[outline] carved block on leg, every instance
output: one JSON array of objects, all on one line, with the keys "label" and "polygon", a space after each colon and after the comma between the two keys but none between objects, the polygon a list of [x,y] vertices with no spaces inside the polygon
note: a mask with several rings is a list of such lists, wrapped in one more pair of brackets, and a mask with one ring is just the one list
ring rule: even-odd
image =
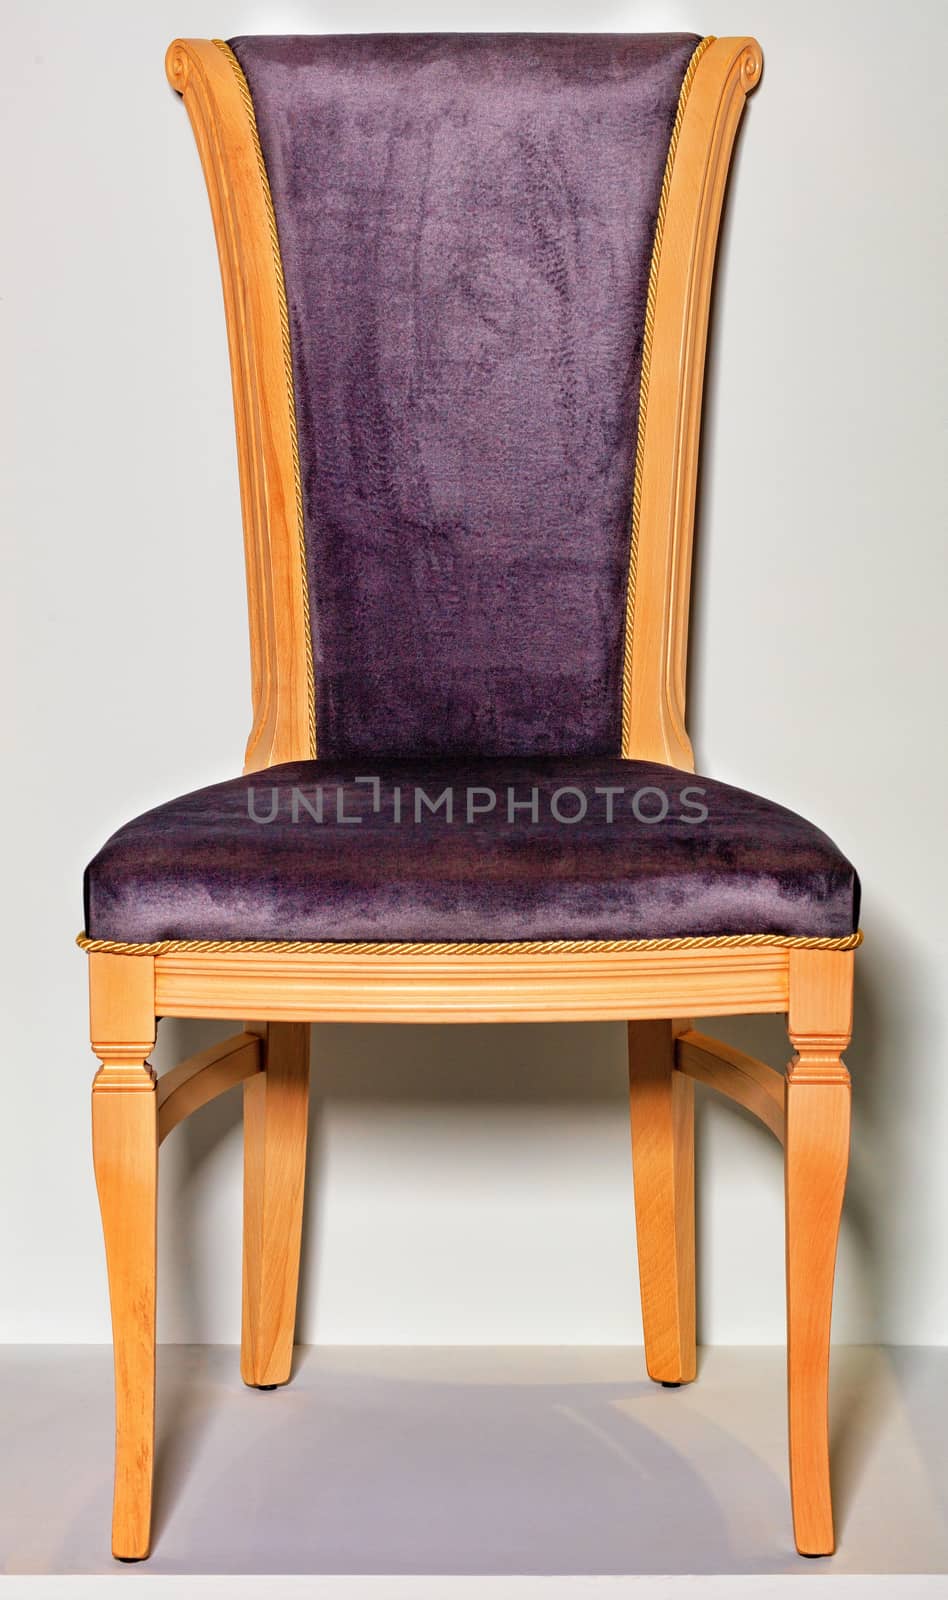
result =
[{"label": "carved block on leg", "polygon": [[680,1026],[664,1020],[629,1024],[629,1075],[636,1227],[647,1371],[654,1380],[671,1385],[693,1380],[696,1373],[695,1304],[694,1099],[694,1084],[674,1068],[674,1040]]},{"label": "carved block on leg", "polygon": [[155,1039],[153,960],[96,953],[89,958],[92,1049],[102,1063],[93,1081],[92,1106],[93,1154],[105,1244],[112,1318],[115,1378],[115,1466],[112,1541],[113,1555],[122,1560],[143,1559],[149,1551],[154,1447],[156,1239],[158,1123],[155,1075],[146,1059]]},{"label": "carved block on leg", "polygon": [[840,1056],[851,1036],[853,953],[804,950],[790,953],[789,1033],[796,1052],[788,1068],[786,1096],[786,1223],[789,1445],[794,1528],[797,1549],[805,1555],[831,1554],[835,1547],[829,1460],[828,1395],[831,1317],[838,1235],[848,1162],[850,1135],[850,1078]]},{"label": "carved block on leg", "polygon": [[290,1377],[296,1317],[303,1211],[309,1096],[309,1024],[271,1023],[256,1027],[264,1039],[265,1069],[244,1084],[244,1219],[241,1375],[248,1385],[264,1388],[286,1383]]}]

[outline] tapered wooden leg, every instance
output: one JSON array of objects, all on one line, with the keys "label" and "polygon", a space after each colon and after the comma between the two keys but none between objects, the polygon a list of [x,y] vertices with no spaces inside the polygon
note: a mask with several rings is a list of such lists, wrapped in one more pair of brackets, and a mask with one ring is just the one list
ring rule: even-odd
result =
[{"label": "tapered wooden leg", "polygon": [[696,1374],[695,1303],[694,1114],[694,1082],[674,1070],[674,1041],[678,1026],[665,1020],[629,1023],[629,1075],[636,1227],[647,1371],[654,1380],[669,1383],[691,1382]]},{"label": "tapered wooden leg", "polygon": [[105,1242],[113,1330],[116,1427],[112,1551],[121,1560],[143,1559],[149,1551],[154,1445],[157,1155],[158,1143],[156,1081],[146,1058],[155,1038],[153,961],[149,958],[93,954],[90,958],[91,1027],[93,1047],[102,1064],[94,1079],[92,1099],[93,1155]]},{"label": "tapered wooden leg", "polygon": [[265,1070],[244,1082],[244,1222],[241,1374],[246,1384],[261,1387],[285,1383],[290,1377],[296,1316],[304,1193],[309,1089],[309,1024],[267,1023],[255,1029],[264,1037]]},{"label": "tapered wooden leg", "polygon": [[801,1554],[831,1554],[835,1547],[829,1462],[828,1393],[831,1315],[838,1234],[847,1171],[850,1135],[850,1076],[839,1058],[851,1035],[853,954],[804,950],[790,953],[789,1033],[796,1051],[788,1069],[786,1099],[786,1230],[790,1476],[795,1540]]}]

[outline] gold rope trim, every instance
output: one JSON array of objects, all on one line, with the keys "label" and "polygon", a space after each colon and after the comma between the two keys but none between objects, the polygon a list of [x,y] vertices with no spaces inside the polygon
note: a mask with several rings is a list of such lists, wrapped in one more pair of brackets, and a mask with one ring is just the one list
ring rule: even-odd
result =
[{"label": "gold rope trim", "polygon": [[673,168],[688,97],[701,57],[714,41],[714,36],[707,36],[700,41],[691,58],[682,83],[666,161],[659,201],[649,274],[644,326],[631,517],[629,562],[627,586],[623,668],[622,715],[622,753],[628,754],[631,731],[631,681],[633,622],[644,462],[647,405],[660,257]]},{"label": "gold rope trim", "polygon": [[212,43],[221,51],[232,67],[247,116],[263,191],[274,262],[288,403],[295,492],[298,550],[301,567],[304,624],[306,633],[307,707],[311,757],[317,755],[317,739],[313,653],[305,528],[288,306],[277,222],[250,89],[237,57],[225,41],[215,38]]},{"label": "gold rope trim", "polygon": [[255,941],[203,940],[166,940],[149,943],[135,943],[89,938],[84,932],[77,935],[76,944],[88,953],[160,956],[170,954],[241,953],[319,955],[443,955],[566,954],[583,953],[616,954],[641,951],[670,951],[721,947],[748,948],[811,949],[850,951],[858,947],[864,939],[861,930],[842,938],[754,934],[618,940],[556,940],[460,943]]}]

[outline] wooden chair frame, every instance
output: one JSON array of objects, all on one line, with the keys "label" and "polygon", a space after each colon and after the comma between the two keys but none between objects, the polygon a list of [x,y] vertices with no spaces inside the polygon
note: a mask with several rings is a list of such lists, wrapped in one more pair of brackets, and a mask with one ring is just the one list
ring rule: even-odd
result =
[{"label": "wooden chair frame", "polygon": [[[147,1556],[150,1536],[154,1417],[157,1153],[160,1142],[184,1117],[240,1081],[244,1084],[244,1233],[241,1373],[246,1383],[266,1388],[289,1380],[294,1336],[306,1153],[309,1024],[318,1021],[476,1022],[622,1019],[628,1023],[635,1208],[647,1368],[653,1380],[678,1385],[695,1377],[693,1082],[709,1084],[757,1115],[785,1145],[790,1471],[796,1542],[804,1554],[833,1551],[827,1417],[830,1320],[838,1227],[848,1158],[850,1079],[840,1057],[851,1030],[853,940],[747,938],[487,945],[247,945],[192,941],[137,947],[81,938],[89,954],[92,1047],[101,1064],[92,1085],[94,1159],[106,1244],[115,1349],[116,1441],[113,1553],[126,1560]],[[762,54],[752,38],[703,40],[686,77],[667,168],[651,275],[633,518],[622,754],[693,770],[683,710],[693,517],[708,308],[718,226],[733,141],[746,97],[759,81]],[[272,204],[246,83],[226,45],[179,39],[169,48],[166,71],[189,111],[204,169],[219,249],[231,359],[248,581],[254,714],[245,770],[315,755],[316,730],[286,303]],[[693,1032],[684,1017],[785,1012],[794,1052],[786,1077],[722,1043]],[[157,1079],[148,1061],[159,1016],[264,1019]]]}]

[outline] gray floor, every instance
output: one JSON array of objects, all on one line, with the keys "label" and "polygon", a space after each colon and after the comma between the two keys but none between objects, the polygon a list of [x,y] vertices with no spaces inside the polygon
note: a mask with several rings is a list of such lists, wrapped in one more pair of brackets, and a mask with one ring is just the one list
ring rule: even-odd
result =
[{"label": "gray floor", "polygon": [[647,1382],[639,1349],[313,1349],[299,1352],[293,1385],[269,1394],[242,1387],[233,1349],[166,1346],[160,1353],[155,1544],[148,1567],[116,1568],[109,1555],[111,1392],[110,1351],[99,1347],[0,1348],[0,1407],[5,1444],[0,1459],[0,1573],[613,1574],[945,1573],[948,1563],[948,1350],[848,1348],[835,1352],[832,1433],[840,1548],[832,1562],[803,1562],[792,1546],[785,1455],[784,1356],[780,1349],[718,1349],[702,1352],[697,1384],[671,1392]]}]

